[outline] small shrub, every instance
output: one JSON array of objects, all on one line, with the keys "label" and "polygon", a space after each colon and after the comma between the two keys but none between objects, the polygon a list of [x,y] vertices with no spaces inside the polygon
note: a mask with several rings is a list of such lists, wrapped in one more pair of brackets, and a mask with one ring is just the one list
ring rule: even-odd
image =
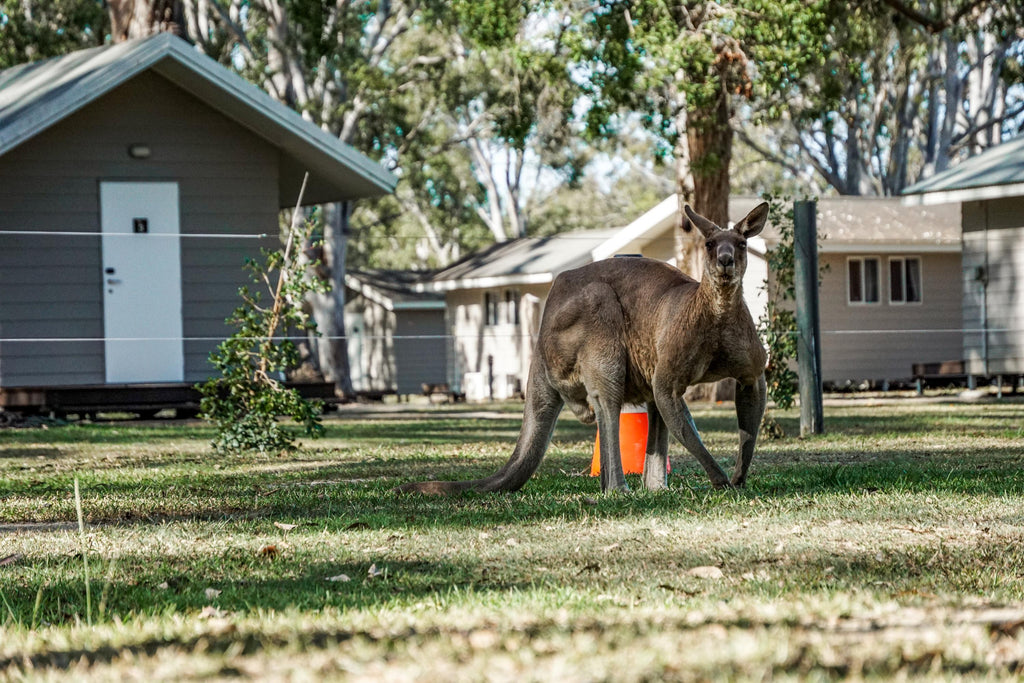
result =
[{"label": "small shrub", "polygon": [[303,398],[298,391],[283,384],[285,372],[297,366],[300,359],[295,344],[280,333],[315,329],[315,323],[294,302],[301,302],[308,291],[326,291],[328,284],[308,274],[316,264],[303,263],[297,256],[299,245],[307,243],[313,232],[313,222],[301,222],[297,206],[284,249],[262,250],[263,262],[248,259],[245,266],[255,283],[265,286],[271,297],[269,304],[263,305],[261,293],[244,286],[238,291],[243,302],[226,321],[237,330],[211,354],[210,360],[221,375],[196,386],[202,395],[200,416],[213,422],[217,433],[212,445],[219,453],[248,451],[275,452],[294,449],[297,430],[279,421],[282,416],[291,418],[307,436],[317,437],[322,434],[321,403]]}]

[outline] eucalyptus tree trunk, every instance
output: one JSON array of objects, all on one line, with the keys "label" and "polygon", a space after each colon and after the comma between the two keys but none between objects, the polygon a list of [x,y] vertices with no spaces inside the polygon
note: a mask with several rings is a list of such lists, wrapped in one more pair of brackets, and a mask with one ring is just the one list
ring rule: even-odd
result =
[{"label": "eucalyptus tree trunk", "polygon": [[185,38],[185,14],[182,0],[107,0],[107,6],[111,22],[111,35],[114,43],[143,37],[162,32],[171,32]]},{"label": "eucalyptus tree trunk", "polygon": [[698,279],[702,270],[701,250],[695,247],[703,242],[699,232],[693,230],[682,211],[683,204],[688,203],[699,213],[723,227],[729,224],[730,168],[733,134],[730,124],[731,113],[728,96],[723,92],[713,108],[690,113],[683,107],[676,120],[678,129],[686,132],[676,142],[677,195],[679,199],[681,236],[677,257],[680,269]]},{"label": "eucalyptus tree trunk", "polygon": [[326,276],[330,281],[331,289],[323,294],[315,293],[311,295],[312,311],[319,335],[315,345],[320,369],[326,381],[335,384],[335,394],[341,398],[352,398],[356,395],[351,379],[344,315],[345,293],[345,262],[349,232],[350,203],[344,202],[324,206],[324,237],[323,258]]},{"label": "eucalyptus tree trunk", "polygon": [[727,227],[729,219],[730,167],[732,152],[733,131],[730,126],[730,109],[728,97],[723,92],[713,108],[690,114],[686,131],[690,156],[690,166],[693,179],[693,209],[722,227]]}]

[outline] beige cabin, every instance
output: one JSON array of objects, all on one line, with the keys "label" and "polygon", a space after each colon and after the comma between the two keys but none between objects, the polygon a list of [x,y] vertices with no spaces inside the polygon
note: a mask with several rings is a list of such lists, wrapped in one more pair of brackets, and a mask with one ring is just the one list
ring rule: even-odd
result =
[{"label": "beige cabin", "polygon": [[964,358],[967,372],[975,377],[1024,376],[1024,135],[961,163],[907,189],[903,201],[957,217],[962,225],[962,264],[958,274],[963,299],[961,323],[963,330]]},{"label": "beige cabin", "polygon": [[[910,382],[913,364],[959,360],[962,356],[960,273],[959,207],[937,209],[905,207],[895,198],[827,198],[818,202],[819,257],[822,264],[821,307],[823,381],[836,386]],[[492,246],[438,273],[423,287],[446,295],[450,341],[448,353],[449,383],[465,392],[470,400],[512,396],[524,389],[533,346],[550,283],[561,272],[599,259],[643,255],[676,265],[681,243],[676,197],[670,196],[622,229],[568,233],[548,238],[525,238]],[[762,236],[751,239],[743,293],[755,321],[765,310],[765,283],[770,278],[764,252],[777,239],[770,225]],[[761,200],[741,196],[730,201],[732,218],[741,218]]]}]

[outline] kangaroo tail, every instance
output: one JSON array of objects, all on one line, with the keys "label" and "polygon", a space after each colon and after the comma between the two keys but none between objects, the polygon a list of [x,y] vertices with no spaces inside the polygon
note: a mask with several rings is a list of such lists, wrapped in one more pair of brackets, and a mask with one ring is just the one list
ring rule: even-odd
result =
[{"label": "kangaroo tail", "polygon": [[493,492],[518,490],[525,484],[536,470],[546,451],[559,413],[563,405],[563,400],[542,374],[536,359],[532,365],[528,386],[522,427],[514,450],[508,462],[492,475],[480,479],[464,481],[433,481],[409,483],[395,488],[397,492],[431,495],[449,495],[467,491]]}]

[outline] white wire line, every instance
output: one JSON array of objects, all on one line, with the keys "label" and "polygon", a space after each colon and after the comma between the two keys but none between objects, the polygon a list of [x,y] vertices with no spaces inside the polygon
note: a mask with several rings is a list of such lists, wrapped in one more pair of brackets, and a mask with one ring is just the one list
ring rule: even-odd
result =
[{"label": "white wire line", "polygon": [[[24,236],[37,236],[48,237],[52,236],[75,237],[139,237],[137,233],[127,232],[68,231],[34,230],[6,230],[0,229],[0,238],[7,235]],[[257,235],[245,234],[211,233],[158,233],[150,232],[144,234],[148,237],[161,237],[241,239],[254,239],[277,238],[278,234],[262,233]],[[514,238],[504,244],[510,244],[518,239],[539,240],[551,239],[568,240],[598,240],[596,236],[574,233],[557,233],[552,235],[521,238]],[[386,238],[392,240],[420,241],[424,238],[413,235],[391,235]],[[603,232],[604,229],[594,230]]]},{"label": "white wire line", "polygon": [[[308,341],[312,339],[319,341],[334,341],[360,339],[367,341],[445,340],[468,339],[482,340],[529,338],[536,342],[536,335],[505,333],[503,334],[474,334],[452,335],[448,334],[424,335],[342,335],[322,336],[317,335],[301,336],[274,336],[274,341]],[[223,342],[227,337],[207,336],[181,337],[34,337],[0,338],[1,344],[24,343],[76,343],[99,342],[170,342],[174,341],[197,342]],[[919,334],[973,334],[996,333],[1024,333],[1024,328],[974,328],[952,329],[948,329],[876,330],[822,330],[821,335]],[[266,341],[268,337],[245,337],[246,341],[259,342]],[[789,332],[790,336],[798,332]]]},{"label": "white wire line", "polygon": [[[73,231],[23,230],[0,230],[0,237],[8,235],[46,237],[54,236],[77,237],[125,237],[140,238],[140,234],[129,232],[97,232]],[[148,232],[143,234],[145,239],[154,238],[196,238],[253,240],[266,239],[279,236],[266,233],[254,234],[202,233],[170,233]]]},{"label": "white wire line", "polygon": [[[50,337],[28,338],[0,338],[0,343],[32,342],[37,343],[74,342],[78,343],[106,341],[125,342],[164,342],[177,341],[200,342],[206,341],[223,342],[227,337],[200,336],[198,337]],[[313,339],[326,341],[351,339],[376,340],[388,339],[397,340],[423,340],[452,339],[457,337],[450,335],[396,335],[392,336],[378,335],[367,336],[363,335],[333,336],[324,336],[313,335],[309,336],[274,336],[273,341],[306,341]],[[255,342],[267,341],[268,337],[244,337],[243,340]],[[526,335],[513,335],[498,335],[502,338],[518,338]],[[476,337],[476,335],[460,335],[460,338]],[[488,338],[496,338],[493,334]]]}]

